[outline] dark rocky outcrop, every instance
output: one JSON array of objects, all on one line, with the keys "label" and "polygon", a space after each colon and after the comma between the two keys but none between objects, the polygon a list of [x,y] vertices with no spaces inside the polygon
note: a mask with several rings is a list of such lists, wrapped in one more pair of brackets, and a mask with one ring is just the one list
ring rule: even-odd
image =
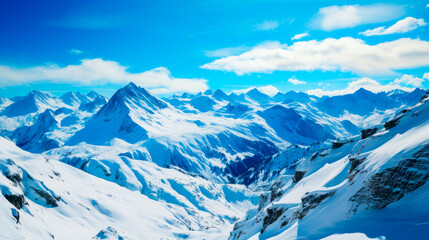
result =
[{"label": "dark rocky outcrop", "polygon": [[344,140],[342,141],[336,141],[332,142],[332,149],[337,149],[348,143],[353,142],[353,140],[344,141]]},{"label": "dark rocky outcrop", "polygon": [[308,214],[309,210],[310,210],[316,207],[326,199],[331,196],[334,195],[335,191],[330,191],[332,192],[322,192],[324,193],[319,192],[315,192],[307,193],[302,199],[302,204],[300,210],[296,211],[293,216],[298,219],[302,219]]},{"label": "dark rocky outcrop", "polygon": [[300,181],[304,176],[306,172],[307,171],[295,171],[294,175],[292,179],[294,183],[296,183]]},{"label": "dark rocky outcrop", "polygon": [[17,225],[19,222],[20,224],[20,214],[18,210],[16,209],[12,209],[12,215],[16,220]]},{"label": "dark rocky outcrop", "polygon": [[280,182],[276,182],[270,187],[270,191],[267,192],[260,195],[259,199],[258,210],[259,211],[264,207],[275,200],[277,198],[283,195],[281,189],[284,185],[283,183],[279,181]]},{"label": "dark rocky outcrop", "polygon": [[365,158],[355,158],[351,157],[350,159],[349,157],[349,161],[351,165],[350,166],[349,173],[353,172],[356,168],[357,167],[365,161]]},{"label": "dark rocky outcrop", "polygon": [[267,210],[267,214],[263,221],[263,225],[261,229],[261,234],[264,232],[267,227],[273,223],[284,213],[285,209],[281,207],[275,207],[271,208],[268,208]]},{"label": "dark rocky outcrop", "polygon": [[13,205],[18,209],[20,209],[24,206],[25,202],[25,197],[21,194],[4,194],[4,197]]},{"label": "dark rocky outcrop", "polygon": [[57,202],[62,198],[55,196],[53,196],[49,193],[45,191],[32,187],[33,190],[41,197],[45,200],[46,204],[47,205],[51,207],[56,207],[58,206]]},{"label": "dark rocky outcrop", "polygon": [[386,122],[384,124],[385,129],[388,130],[396,126],[399,122],[401,118],[402,117],[398,117],[398,118],[393,119]]},{"label": "dark rocky outcrop", "polygon": [[362,139],[366,139],[366,138],[371,136],[377,132],[378,128],[371,128],[367,129],[364,129],[361,131],[361,135]]},{"label": "dark rocky outcrop", "polygon": [[388,205],[401,199],[406,194],[416,190],[427,182],[429,178],[429,160],[427,159],[429,156],[429,145],[426,146],[412,156],[415,158],[411,158],[400,161],[398,165],[395,167],[388,168],[378,173],[374,174],[366,184],[366,186],[362,188],[353,196],[349,200],[355,203],[352,211],[355,212],[359,206],[363,204],[367,207],[365,208],[382,209]]}]

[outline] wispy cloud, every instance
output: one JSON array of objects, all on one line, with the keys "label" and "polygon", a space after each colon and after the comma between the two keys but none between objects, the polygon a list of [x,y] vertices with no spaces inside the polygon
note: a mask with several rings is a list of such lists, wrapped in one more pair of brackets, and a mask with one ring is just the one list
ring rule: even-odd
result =
[{"label": "wispy cloud", "polygon": [[360,33],[362,35],[368,36],[381,35],[385,35],[399,33],[405,33],[413,30],[419,27],[427,25],[426,24],[423,18],[417,19],[412,17],[408,17],[406,18],[401,20],[397,22],[391,26],[387,28],[385,27],[387,26],[379,27],[374,29],[370,29]]},{"label": "wispy cloud", "polygon": [[71,54],[76,55],[80,55],[84,53],[84,51],[76,49],[71,49],[70,52]]},{"label": "wispy cloud", "polygon": [[319,97],[326,96],[335,96],[349,94],[356,92],[358,89],[363,88],[374,93],[391,91],[396,89],[400,89],[409,92],[413,91],[413,88],[405,87],[398,85],[400,84],[391,83],[383,85],[376,81],[372,79],[368,78],[362,78],[355,81],[349,82],[347,87],[343,89],[334,90],[314,89],[305,92],[310,95],[314,95]]},{"label": "wispy cloud", "polygon": [[366,5],[360,6],[362,5],[349,5],[337,6],[337,5],[321,8],[311,24],[315,27],[315,28],[330,31],[339,29],[350,28],[360,25],[372,23],[377,23],[389,21],[397,18],[403,15],[405,11],[403,6],[396,5],[380,4]]},{"label": "wispy cloud", "polygon": [[223,48],[214,50],[210,50],[204,51],[206,56],[209,57],[222,57],[239,55],[245,52],[250,50],[251,48],[252,47],[242,46],[235,47]]},{"label": "wispy cloud", "polygon": [[274,71],[315,71],[313,70],[352,72],[363,75],[388,74],[392,74],[395,70],[404,69],[410,69],[420,67],[429,66],[429,42],[418,39],[414,39],[404,38],[388,42],[385,42],[374,45],[369,45],[362,40],[348,37],[337,39],[330,38],[319,41],[314,40],[295,42],[292,46],[283,45],[279,43],[272,43],[268,45],[260,45],[240,55],[221,58],[200,67],[205,69],[227,71],[234,72],[238,75],[253,73],[271,73]]},{"label": "wispy cloud", "polygon": [[256,25],[256,29],[258,30],[265,31],[273,30],[279,27],[280,25],[278,21],[265,21],[261,23]]},{"label": "wispy cloud", "polygon": [[180,91],[195,92],[205,91],[208,88],[205,79],[193,78],[177,78],[173,77],[168,69],[163,67],[156,68],[148,71],[137,73],[132,73],[127,70],[127,67],[121,65],[117,62],[113,61],[108,61],[98,58],[94,59],[87,59],[81,60],[81,63],[77,65],[70,65],[63,67],[56,65],[47,65],[24,68],[17,68],[9,66],[0,65],[0,86],[16,86],[27,83],[41,82],[60,83],[68,83],[83,86],[98,86],[108,84],[125,84],[129,82],[133,82],[140,86],[148,88],[157,93],[182,92]]},{"label": "wispy cloud", "polygon": [[292,41],[294,40],[298,40],[308,36],[310,35],[307,33],[301,33],[299,34],[294,35],[291,39]]},{"label": "wispy cloud", "polygon": [[287,82],[289,82],[295,85],[303,84],[307,84],[305,83],[307,82],[299,80],[295,78],[291,78],[287,80],[289,81]]}]

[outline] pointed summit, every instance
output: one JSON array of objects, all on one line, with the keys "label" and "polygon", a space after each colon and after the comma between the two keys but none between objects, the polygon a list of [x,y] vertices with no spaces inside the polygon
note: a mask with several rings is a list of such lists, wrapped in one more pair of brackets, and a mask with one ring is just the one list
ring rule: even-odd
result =
[{"label": "pointed summit", "polygon": [[70,106],[77,107],[83,104],[89,103],[91,100],[85,95],[79,92],[68,92],[59,98],[64,102],[64,103]]},{"label": "pointed summit", "polygon": [[357,90],[357,91],[353,93],[353,95],[361,97],[367,97],[371,95],[375,95],[376,94],[370,91],[365,89],[366,88],[363,88],[363,87]]},{"label": "pointed summit", "polygon": [[209,89],[207,89],[204,93],[204,95],[212,95],[213,94],[213,90]]},{"label": "pointed summit", "polygon": [[58,124],[57,120],[55,118],[53,111],[48,109],[39,115],[37,121],[33,125],[29,126],[23,126],[18,128],[13,132],[12,137],[16,142],[17,146],[21,147],[22,149],[27,150],[33,152],[41,152],[57,147],[59,147],[59,143],[56,141],[49,138],[44,134],[48,132]]},{"label": "pointed summit", "polygon": [[79,110],[90,112],[94,112],[94,111],[107,103],[107,99],[103,96],[102,95],[98,95],[94,100],[90,102],[85,104],[81,104],[79,108]]},{"label": "pointed summit", "polygon": [[149,93],[145,88],[138,87],[135,83],[130,83],[117,91],[112,97],[87,123],[85,128],[75,134],[66,144],[73,145],[83,141],[92,144],[104,144],[115,138],[119,138],[130,143],[135,143],[148,138],[147,130],[144,127],[146,121],[150,120],[157,111],[168,108],[168,104]]},{"label": "pointed summit", "polygon": [[142,108],[148,111],[152,111],[165,108],[169,107],[165,102],[150,93],[144,88],[139,87],[135,84],[131,82],[123,88],[119,89],[112,97],[106,106],[113,102],[118,101],[122,104],[126,104],[128,108],[132,107],[137,107]]},{"label": "pointed summit", "polygon": [[247,96],[253,100],[259,102],[266,102],[270,97],[267,95],[261,92],[256,88],[254,88],[252,89],[246,93],[246,97]]},{"label": "pointed summit", "polygon": [[88,92],[86,96],[90,99],[93,100],[100,95],[96,92],[92,90],[91,92],[90,90],[89,94]]},{"label": "pointed summit", "polygon": [[222,91],[223,90],[218,89],[212,94],[214,95],[212,95],[214,99],[219,100],[217,101],[229,100],[229,96]]},{"label": "pointed summit", "polygon": [[57,109],[65,105],[55,97],[47,93],[42,92],[38,91],[30,91],[27,95],[23,97],[17,98],[16,97],[17,101],[5,108],[1,115],[5,115],[9,117],[14,117],[28,114],[43,111],[47,109]]}]

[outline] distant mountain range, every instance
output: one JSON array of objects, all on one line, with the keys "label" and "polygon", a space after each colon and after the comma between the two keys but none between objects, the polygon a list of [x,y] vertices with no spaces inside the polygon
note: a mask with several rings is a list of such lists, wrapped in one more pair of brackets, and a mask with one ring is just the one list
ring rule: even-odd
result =
[{"label": "distant mountain range", "polygon": [[[334,234],[355,233],[376,237],[384,235],[391,239],[401,239],[411,232],[423,233],[429,210],[424,204],[428,199],[426,182],[428,178],[429,113],[426,90],[416,88],[413,92],[397,91],[374,93],[362,88],[352,94],[321,98],[304,93],[292,91],[269,96],[254,88],[240,94],[209,90],[196,94],[185,93],[161,99],[131,82],[119,90],[109,99],[93,91],[85,95],[78,92],[69,92],[58,98],[47,93],[34,91],[23,97],[0,98],[0,166],[2,170],[0,213],[5,220],[6,236],[34,239],[65,238],[79,228],[79,238],[150,239],[165,237],[172,239],[201,239],[204,235],[216,239],[320,239]],[[402,224],[410,229],[398,233],[394,228],[395,224]],[[408,217],[399,209],[411,209]],[[393,216],[397,221],[382,221]],[[135,226],[145,225],[144,231]],[[375,222],[380,229],[372,227]]]}]

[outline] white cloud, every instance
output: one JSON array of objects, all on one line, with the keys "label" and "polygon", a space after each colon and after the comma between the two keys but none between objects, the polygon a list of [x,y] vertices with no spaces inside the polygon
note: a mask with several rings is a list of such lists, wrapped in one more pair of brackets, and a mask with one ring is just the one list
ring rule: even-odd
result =
[{"label": "white cloud", "polygon": [[47,65],[25,68],[16,68],[4,65],[0,65],[0,86],[15,86],[27,83],[39,82],[66,83],[90,86],[94,86],[108,84],[126,84],[129,82],[133,82],[140,86],[148,88],[152,91],[158,93],[179,92],[177,91],[198,92],[203,91],[207,89],[207,80],[203,79],[176,78],[172,76],[168,69],[161,67],[147,71],[138,73],[132,73],[127,71],[127,67],[121,65],[114,61],[108,61],[98,58],[96,59],[87,59],[81,60],[81,63],[77,65],[70,65],[63,67],[56,65]]},{"label": "white cloud", "polygon": [[303,84],[307,84],[305,83],[307,82],[299,80],[295,78],[291,78],[287,80],[289,81],[287,82],[289,82],[295,85]]},{"label": "white cloud", "polygon": [[388,85],[383,85],[376,81],[372,79],[368,78],[362,78],[352,82],[349,82],[347,87],[344,89],[327,91],[322,89],[315,89],[306,91],[306,93],[310,95],[314,95],[319,97],[326,96],[333,96],[349,94],[353,93],[362,88],[375,93],[381,92],[385,92],[397,89],[400,89],[409,92],[413,91],[413,88],[403,87],[397,84],[392,83],[386,84]]},{"label": "white cloud", "polygon": [[71,48],[70,53],[76,55],[80,55],[84,53],[84,51],[76,49],[72,49]]},{"label": "white cloud", "polygon": [[300,33],[302,34],[297,34],[292,37],[291,40],[293,41],[294,40],[298,40],[305,37],[309,36],[309,34],[307,33]]},{"label": "white cloud", "polygon": [[423,77],[421,78],[429,80],[429,71],[428,73],[424,73]]},{"label": "white cloud", "polygon": [[367,36],[381,35],[385,35],[399,33],[405,33],[413,30],[419,27],[427,25],[426,24],[423,18],[418,19],[411,17],[407,17],[407,18],[400,20],[393,25],[387,28],[385,26],[376,28],[374,29],[370,29],[360,33],[359,34]]},{"label": "white cloud", "polygon": [[[400,77],[402,78],[398,78],[394,80],[394,83],[399,84],[403,84],[410,85],[416,87],[422,87],[422,82],[425,81],[421,78],[416,77],[412,75],[405,74]],[[425,77],[425,76],[426,75],[422,76]]]},{"label": "white cloud", "polygon": [[256,25],[256,29],[258,30],[265,31],[273,30],[279,27],[280,25],[278,21],[264,21],[263,23],[259,24]]},{"label": "white cloud", "polygon": [[[256,89],[265,94],[272,97],[273,96],[274,96],[280,91],[277,88],[271,85],[267,85],[269,86],[257,87]],[[236,94],[240,94],[249,92],[250,90],[254,89],[254,87],[250,87],[250,88],[238,90],[233,90],[232,92]]]},{"label": "white cloud", "polygon": [[330,38],[319,41],[314,40],[308,41],[299,41],[290,46],[284,45],[277,42],[273,42],[255,47],[251,50],[240,55],[221,58],[201,66],[201,68],[213,70],[218,70],[234,72],[239,75],[254,73],[271,73],[274,71],[315,71],[313,70],[352,72],[360,74],[391,74],[394,70],[403,69],[408,69],[426,66],[429,66],[429,42],[418,39],[413,39],[405,38],[373,45],[366,44],[363,40],[348,37],[337,39]]},{"label": "white cloud", "polygon": [[215,50],[211,50],[205,51],[205,55],[208,57],[222,57],[238,55],[243,53],[244,52],[251,50],[251,47],[243,46],[239,46],[237,47],[232,47],[219,49]]},{"label": "white cloud", "polygon": [[372,5],[363,5],[365,6],[357,5],[332,6],[320,8],[318,13],[314,19],[313,24],[314,27],[327,31],[337,30],[338,29],[351,28],[360,25],[372,23],[377,23],[384,22],[395,19],[401,16],[404,12],[404,6],[381,4],[374,4]]}]

